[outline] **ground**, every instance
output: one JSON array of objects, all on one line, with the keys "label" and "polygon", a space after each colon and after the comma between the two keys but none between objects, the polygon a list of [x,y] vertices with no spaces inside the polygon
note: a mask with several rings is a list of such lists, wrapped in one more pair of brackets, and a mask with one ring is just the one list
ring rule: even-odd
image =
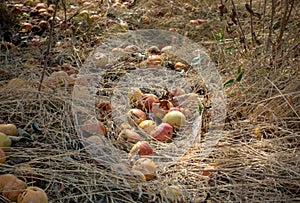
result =
[{"label": "ground", "polygon": [[[0,175],[6,173],[15,174],[29,185],[35,185],[44,189],[49,197],[49,202],[200,202],[300,202],[299,189],[300,174],[299,163],[299,126],[300,102],[299,61],[300,45],[299,27],[300,6],[298,1],[287,0],[279,1],[189,1],[179,0],[167,2],[154,0],[108,1],[92,0],[86,1],[40,0],[0,2],[0,34],[1,39],[0,62],[0,120],[4,123],[13,123],[18,127],[20,139],[13,141],[12,147],[4,148],[7,158],[6,162],[0,165]],[[222,89],[226,98],[226,116],[220,139],[212,152],[204,159],[200,156],[202,148],[195,144],[177,160],[158,169],[155,179],[144,181],[106,166],[106,161],[115,162],[120,155],[106,152],[100,159],[88,153],[78,135],[72,107],[72,93],[74,84],[91,53],[106,40],[118,36],[123,33],[142,29],[160,29],[179,34],[206,48],[206,52],[214,63],[222,79]],[[114,67],[102,84],[110,93],[114,86],[112,78],[121,76],[135,66],[136,60],[130,66]],[[115,142],[117,127],[106,118],[100,118],[107,130],[106,141],[118,146]],[[204,114],[201,137],[206,137],[209,130],[209,114]],[[53,73],[61,73],[63,78],[51,80]],[[192,77],[190,81],[196,84],[199,80]],[[9,202],[5,197],[0,196],[0,201]],[[128,144],[119,146],[124,150]]]}]

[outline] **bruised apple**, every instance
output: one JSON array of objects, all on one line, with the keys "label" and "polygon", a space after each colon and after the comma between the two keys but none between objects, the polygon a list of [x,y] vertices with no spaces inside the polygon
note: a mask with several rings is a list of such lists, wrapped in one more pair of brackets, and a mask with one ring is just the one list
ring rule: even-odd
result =
[{"label": "bruised apple", "polygon": [[157,96],[153,94],[144,94],[138,99],[137,103],[137,107],[147,112],[149,112],[152,108],[152,104],[156,102],[159,102],[159,100]]},{"label": "bruised apple", "polygon": [[82,126],[82,130],[84,130],[84,131],[89,133],[90,134],[98,134],[105,135],[106,133],[106,129],[103,123],[95,119],[90,119],[86,121],[85,121],[83,125]]},{"label": "bruised apple", "polygon": [[18,178],[14,175],[10,174],[3,174],[5,175],[0,175],[0,189],[3,189],[8,182],[9,184],[9,182],[14,180]]},{"label": "bruised apple", "polygon": [[171,140],[173,136],[173,128],[170,124],[166,123],[161,123],[156,129],[152,131],[151,136],[155,139],[162,142],[167,142]]},{"label": "bruised apple", "polygon": [[132,148],[131,147],[130,154],[134,154],[137,153],[141,156],[144,156],[153,154],[153,149],[150,144],[146,141],[141,141],[137,142]]},{"label": "bruised apple", "polygon": [[3,152],[2,148],[0,148],[0,164],[5,163],[6,159],[6,155],[4,151]]},{"label": "bruised apple", "polygon": [[171,125],[174,127],[179,127],[183,125],[184,123],[185,125],[186,118],[182,112],[174,110],[175,111],[171,111],[166,114],[162,120],[162,121]]},{"label": "bruised apple", "polygon": [[122,130],[118,136],[118,141],[125,140],[125,141],[133,143],[137,143],[138,141],[142,140],[142,139],[139,134],[134,131],[130,129],[126,129]]},{"label": "bruised apple", "polygon": [[155,177],[156,173],[156,165],[151,159],[147,158],[139,158],[134,164],[132,168],[132,170],[136,170],[142,172],[147,180],[153,179]]},{"label": "bruised apple", "polygon": [[129,121],[130,121],[138,125],[143,121],[146,120],[146,116],[145,112],[141,111],[143,110],[137,109],[130,109],[127,114],[127,115],[129,119]]},{"label": "bruised apple", "polygon": [[146,120],[142,121],[139,125],[139,127],[143,129],[146,133],[151,134],[152,131],[157,127],[156,123],[152,120]]},{"label": "bruised apple", "polygon": [[4,134],[12,136],[16,136],[18,135],[18,131],[16,125],[12,124],[0,124],[0,132],[4,133]]},{"label": "bruised apple", "polygon": [[33,186],[29,186],[31,187],[28,187],[19,194],[17,200],[18,203],[48,203],[48,199],[47,195],[44,190],[38,187]]},{"label": "bruised apple", "polygon": [[11,201],[17,201],[18,196],[27,186],[25,182],[17,178],[7,183],[4,187],[2,191],[2,195]]}]

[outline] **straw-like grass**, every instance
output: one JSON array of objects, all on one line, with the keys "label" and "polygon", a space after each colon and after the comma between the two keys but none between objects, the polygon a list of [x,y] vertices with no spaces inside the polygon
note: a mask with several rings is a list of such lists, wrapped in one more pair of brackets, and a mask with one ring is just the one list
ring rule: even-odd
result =
[{"label": "straw-like grass", "polygon": [[[44,88],[41,92],[37,92],[37,84],[41,73],[38,60],[44,57],[37,49],[6,50],[1,52],[0,119],[13,123],[26,132],[21,132],[23,139],[10,148],[5,148],[8,162],[0,165],[0,174],[15,173],[20,178],[27,181],[28,185],[36,184],[45,189],[51,202],[200,202],[207,197],[213,202],[296,202],[300,200],[300,163],[299,136],[300,129],[299,42],[297,30],[299,25],[297,21],[299,3],[295,2],[288,25],[278,50],[265,52],[268,39],[268,27],[271,16],[271,3],[266,4],[266,16],[262,22],[256,21],[255,28],[262,45],[251,45],[251,34],[249,30],[249,16],[242,16],[245,12],[243,4],[235,2],[240,16],[240,22],[244,29],[247,43],[247,51],[243,51],[245,46],[238,41],[239,33],[237,25],[235,34],[226,34],[224,41],[219,41],[212,37],[219,33],[226,23],[219,19],[216,4],[204,1],[203,5],[191,0],[192,8],[199,8],[191,10],[180,1],[175,1],[171,7],[159,1],[138,1],[132,9],[137,11],[137,17],[129,18],[126,9],[115,10],[107,7],[111,4],[107,1],[101,9],[119,16],[130,21],[139,28],[158,28],[167,29],[172,28],[207,47],[225,82],[238,76],[237,70],[240,65],[244,72],[242,80],[228,85],[224,90],[227,96],[227,115],[223,135],[212,153],[203,160],[199,156],[201,149],[193,145],[179,160],[160,168],[155,179],[146,182],[140,181],[135,177],[114,172],[89,155],[82,144],[75,129],[72,108],[71,86],[56,89]],[[76,68],[80,68],[81,62],[90,50],[90,45],[81,48],[82,42],[89,43],[93,39],[86,39],[86,34],[95,34],[101,25],[97,28],[78,32],[82,34],[79,38],[61,40],[66,46],[64,54],[57,52],[60,60],[73,64]],[[187,12],[188,19],[201,18],[207,19],[208,23],[195,27],[188,25],[188,21],[182,17]],[[122,30],[117,27],[107,26],[100,38],[108,38]],[[6,85],[9,80],[18,76],[27,82],[23,84]],[[254,1],[254,6],[259,12],[263,11],[263,1]],[[169,200],[171,184],[175,189],[175,200]],[[101,161],[112,160],[111,154],[106,154],[101,157]],[[143,15],[148,16],[149,22],[136,21]],[[32,129],[35,122],[39,123],[40,131]],[[144,6],[150,9],[143,13],[138,10]],[[58,29],[56,39],[65,34]],[[280,9],[273,20],[280,20]],[[0,196],[0,201],[9,202],[4,197]],[[279,34],[275,29],[272,40]],[[202,175],[210,172],[210,176]],[[156,19],[159,15],[163,19]],[[225,5],[230,7],[230,2]],[[103,21],[108,20],[103,16]],[[56,52],[60,48],[55,47]]]}]

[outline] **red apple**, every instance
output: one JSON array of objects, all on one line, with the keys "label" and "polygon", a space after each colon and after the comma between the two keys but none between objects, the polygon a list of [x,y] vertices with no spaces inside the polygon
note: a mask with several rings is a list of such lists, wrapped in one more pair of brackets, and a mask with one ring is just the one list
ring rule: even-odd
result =
[{"label": "red apple", "polygon": [[131,123],[134,123],[138,125],[139,124],[147,118],[145,112],[141,111],[143,110],[137,109],[130,109],[127,114],[128,118]]},{"label": "red apple", "polygon": [[86,121],[85,121],[83,125],[82,126],[82,130],[90,134],[98,134],[105,135],[106,133],[106,129],[103,123],[95,119],[90,119]]},{"label": "red apple", "polygon": [[137,152],[140,156],[144,156],[153,154],[153,149],[150,144],[146,141],[141,141],[137,142],[132,148],[131,147],[130,154],[135,154]]},{"label": "red apple", "polygon": [[173,135],[173,128],[170,124],[166,123],[161,123],[154,131],[153,129],[151,136],[157,140],[159,141],[166,142],[170,141],[172,139]]}]

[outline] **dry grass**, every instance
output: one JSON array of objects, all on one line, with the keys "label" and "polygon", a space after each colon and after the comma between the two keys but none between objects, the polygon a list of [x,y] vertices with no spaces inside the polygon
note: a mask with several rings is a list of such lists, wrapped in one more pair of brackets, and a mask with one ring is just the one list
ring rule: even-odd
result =
[{"label": "dry grass", "polygon": [[[275,30],[272,36],[273,45],[266,53],[268,31],[271,15],[271,4],[267,4],[265,17],[261,20],[255,19],[254,28],[261,45],[251,43],[250,19],[242,3],[235,2],[246,39],[247,52],[244,48],[245,44],[239,42],[240,31],[238,26],[233,26],[234,32],[230,34],[225,33],[224,40],[218,41],[214,38],[225,26],[227,21],[219,19],[216,3],[203,1],[201,5],[194,1],[190,2],[192,10],[184,5],[182,1],[175,1],[172,7],[159,1],[138,1],[131,11],[137,12],[130,16],[127,9],[109,9],[105,6],[100,9],[120,16],[138,29],[151,28],[172,29],[207,47],[225,82],[238,76],[237,70],[240,65],[244,73],[241,82],[235,82],[225,88],[228,111],[223,136],[213,152],[203,160],[199,158],[199,148],[191,149],[179,160],[160,169],[155,180],[145,182],[141,182],[130,176],[123,176],[104,167],[90,156],[83,147],[76,133],[72,113],[71,88],[52,90],[47,88],[38,93],[36,85],[41,73],[39,60],[43,58],[42,52],[35,49],[6,50],[1,53],[0,118],[10,123],[14,123],[20,128],[29,133],[13,147],[5,149],[8,156],[8,163],[0,165],[0,173],[17,173],[20,178],[26,178],[29,186],[39,179],[39,186],[45,188],[51,202],[167,202],[165,191],[168,185],[174,185],[180,188],[179,199],[183,202],[197,202],[196,199],[206,197],[209,193],[211,202],[296,202],[300,200],[300,166],[299,134],[300,130],[299,41],[299,5],[296,1],[288,25],[280,42],[281,46],[276,49],[276,38],[280,30]],[[69,62],[78,69],[91,49],[91,41],[105,39],[123,30],[115,26],[100,26],[86,31],[78,31],[77,38],[71,35],[62,40],[64,46],[64,54],[55,46],[54,50],[63,62]],[[6,82],[15,77],[19,77],[25,80],[26,84],[8,87]],[[209,22],[195,27],[188,24],[189,19],[202,18]],[[253,6],[258,12],[263,13],[263,1],[254,1]],[[31,127],[35,119],[39,124],[41,131],[36,131]],[[273,22],[280,20],[281,11],[279,6]],[[61,30],[57,30],[56,40],[65,34]],[[149,22],[139,21],[142,15],[149,17]],[[209,177],[202,175],[203,171],[214,173]],[[24,163],[30,164],[31,168],[19,168]],[[28,172],[37,176],[37,178],[28,178]],[[98,28],[103,35],[97,37]],[[142,7],[151,8],[150,10],[142,11]],[[231,9],[229,0],[225,5]],[[111,159],[110,155],[101,159]],[[215,165],[208,169],[207,164]],[[6,202],[0,195],[0,201]]]}]

